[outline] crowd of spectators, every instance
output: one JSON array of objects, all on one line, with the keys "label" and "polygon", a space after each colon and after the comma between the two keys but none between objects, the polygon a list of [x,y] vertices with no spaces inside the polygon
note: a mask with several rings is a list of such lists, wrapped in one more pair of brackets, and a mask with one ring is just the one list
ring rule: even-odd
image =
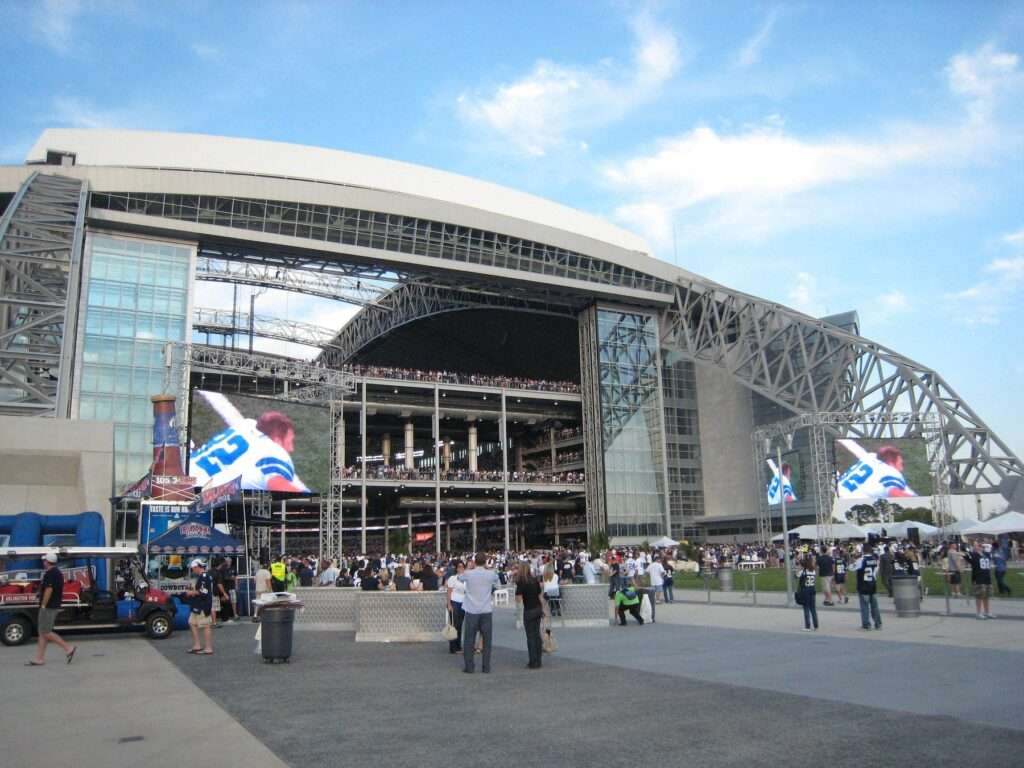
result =
[{"label": "crowd of spectators", "polygon": [[[434,481],[434,469],[410,469],[400,466],[373,465],[367,467],[367,479],[382,480]],[[554,473],[538,471],[528,472],[508,472],[508,482],[513,483],[565,484],[581,484],[586,480],[583,472],[570,472]],[[461,482],[502,483],[505,475],[501,470],[486,470],[471,472],[467,469],[453,469],[440,472],[440,481],[445,482]],[[342,479],[361,479],[361,469],[358,465],[344,468],[342,472]]]},{"label": "crowd of spectators", "polygon": [[557,381],[524,377],[502,376],[446,371],[428,371],[406,368],[371,365],[352,365],[344,369],[355,375],[363,377],[474,386],[487,386],[500,388],[548,392],[579,393],[579,385],[573,382]]}]

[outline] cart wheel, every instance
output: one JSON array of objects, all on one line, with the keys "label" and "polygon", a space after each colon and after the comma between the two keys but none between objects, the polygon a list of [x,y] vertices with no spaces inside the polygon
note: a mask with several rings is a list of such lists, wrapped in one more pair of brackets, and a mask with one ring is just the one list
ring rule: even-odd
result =
[{"label": "cart wheel", "polygon": [[26,642],[31,636],[32,631],[29,622],[24,618],[19,616],[11,619],[3,626],[3,630],[0,639],[4,645],[11,646],[16,646]]}]

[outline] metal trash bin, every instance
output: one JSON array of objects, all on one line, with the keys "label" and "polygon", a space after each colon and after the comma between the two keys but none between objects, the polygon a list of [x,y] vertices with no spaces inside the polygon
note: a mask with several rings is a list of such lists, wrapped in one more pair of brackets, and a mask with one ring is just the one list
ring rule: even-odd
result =
[{"label": "metal trash bin", "polygon": [[292,655],[294,624],[295,616],[298,606],[292,603],[282,602],[263,607],[260,613],[261,629],[261,649],[264,662],[273,662],[279,659],[287,663]]},{"label": "metal trash bin", "polygon": [[729,592],[733,591],[733,569],[730,565],[725,567],[720,567],[717,571],[717,575],[721,591],[725,592]]},{"label": "metal trash bin", "polygon": [[920,613],[921,596],[917,576],[911,575],[894,575],[892,579],[895,608],[897,617],[918,617]]}]

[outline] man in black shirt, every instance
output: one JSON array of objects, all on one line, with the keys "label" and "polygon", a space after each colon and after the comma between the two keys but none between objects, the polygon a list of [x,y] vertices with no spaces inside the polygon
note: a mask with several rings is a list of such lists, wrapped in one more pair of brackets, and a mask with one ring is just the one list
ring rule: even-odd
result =
[{"label": "man in black shirt", "polygon": [[817,558],[818,575],[822,585],[824,597],[823,605],[828,606],[834,605],[832,598],[832,584],[834,572],[834,561],[828,552],[828,547],[822,544],[820,548],[820,553]]},{"label": "man in black shirt", "polygon": [[857,587],[861,617],[862,629],[871,630],[870,620],[873,620],[875,629],[880,630],[882,625],[876,594],[877,581],[879,574],[879,558],[873,554],[873,546],[869,543],[865,543],[863,547],[863,554],[853,565],[852,570],[856,573]]},{"label": "man in black shirt", "polygon": [[37,634],[38,634],[37,651],[36,658],[29,662],[27,666],[41,666],[45,664],[45,654],[48,643],[52,642],[64,649],[67,664],[71,664],[77,647],[69,645],[53,630],[62,602],[64,579],[61,571],[56,565],[58,558],[56,554],[51,552],[46,554],[43,558],[44,573],[40,586]]},{"label": "man in black shirt", "polygon": [[[196,559],[190,562],[190,569],[196,580],[193,588],[185,593],[190,600],[190,608],[189,625],[193,640],[192,647],[188,653],[200,655],[213,655],[212,639],[213,581],[206,571],[205,564],[200,560]],[[206,645],[201,648],[199,629],[203,628],[203,639]]]},{"label": "man in black shirt", "polygon": [[966,556],[972,570],[972,582],[976,603],[977,619],[982,620],[996,618],[990,613],[989,602],[992,591],[992,576],[993,560],[990,543],[983,545],[975,540],[972,551]]}]

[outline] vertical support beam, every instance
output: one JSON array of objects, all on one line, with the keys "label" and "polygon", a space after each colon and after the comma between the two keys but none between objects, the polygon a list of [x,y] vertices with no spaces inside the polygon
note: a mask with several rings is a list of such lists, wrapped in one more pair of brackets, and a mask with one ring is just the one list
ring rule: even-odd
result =
[{"label": "vertical support beam", "polygon": [[286,500],[282,499],[280,508],[281,512],[281,525],[280,548],[280,554],[283,555],[286,553],[286,527],[287,517]]},{"label": "vertical support beam", "polygon": [[439,417],[439,387],[435,383],[434,390],[434,404],[432,438],[434,449],[435,487],[435,554],[441,554],[441,528],[440,475],[439,436],[440,432]]},{"label": "vertical support beam", "polygon": [[443,458],[443,470],[446,474],[450,471],[451,467],[452,452],[451,451],[451,440],[447,438],[442,440]]},{"label": "vertical support beam", "polygon": [[451,534],[452,524],[451,520],[446,522],[446,543],[445,550],[450,553],[451,551]]},{"label": "vertical support beam", "polygon": [[365,555],[367,551],[366,536],[367,514],[366,458],[367,446],[367,428],[366,419],[367,397],[366,384],[365,379],[362,384],[360,415],[361,449],[360,461],[361,467],[361,525],[360,538],[361,554]]},{"label": "vertical support beam", "polygon": [[554,543],[555,547],[560,546],[560,511],[555,509],[554,518]]},{"label": "vertical support beam", "polygon": [[407,552],[410,556],[413,551],[413,535],[412,514],[411,507],[407,512],[407,529],[408,533],[407,540]]},{"label": "vertical support beam", "polygon": [[474,554],[476,553],[477,549],[477,525],[478,513],[475,509],[472,513],[472,546],[471,548]]},{"label": "vertical support beam", "polygon": [[506,392],[502,389],[501,396],[501,420],[499,426],[499,437],[501,445],[502,461],[503,493],[504,547],[506,551],[510,550],[509,492],[508,463],[508,442],[506,424]]},{"label": "vertical support beam", "polygon": [[385,433],[382,437],[382,448],[383,464],[386,468],[390,466],[391,442],[391,437],[389,433]]},{"label": "vertical support beam", "polygon": [[389,513],[385,510],[384,521],[384,543],[383,552],[385,555],[390,554],[389,529]]},{"label": "vertical support beam", "polygon": [[477,455],[478,445],[478,429],[475,421],[471,421],[468,428],[468,439],[467,448],[468,464],[470,473],[475,473],[478,469]]},{"label": "vertical support beam", "polygon": [[415,449],[414,425],[411,420],[405,423],[404,432],[404,467],[407,469],[415,469],[414,453]]},{"label": "vertical support beam", "polygon": [[555,469],[557,461],[556,436],[554,427],[549,428],[550,459],[552,472],[558,471]]}]

